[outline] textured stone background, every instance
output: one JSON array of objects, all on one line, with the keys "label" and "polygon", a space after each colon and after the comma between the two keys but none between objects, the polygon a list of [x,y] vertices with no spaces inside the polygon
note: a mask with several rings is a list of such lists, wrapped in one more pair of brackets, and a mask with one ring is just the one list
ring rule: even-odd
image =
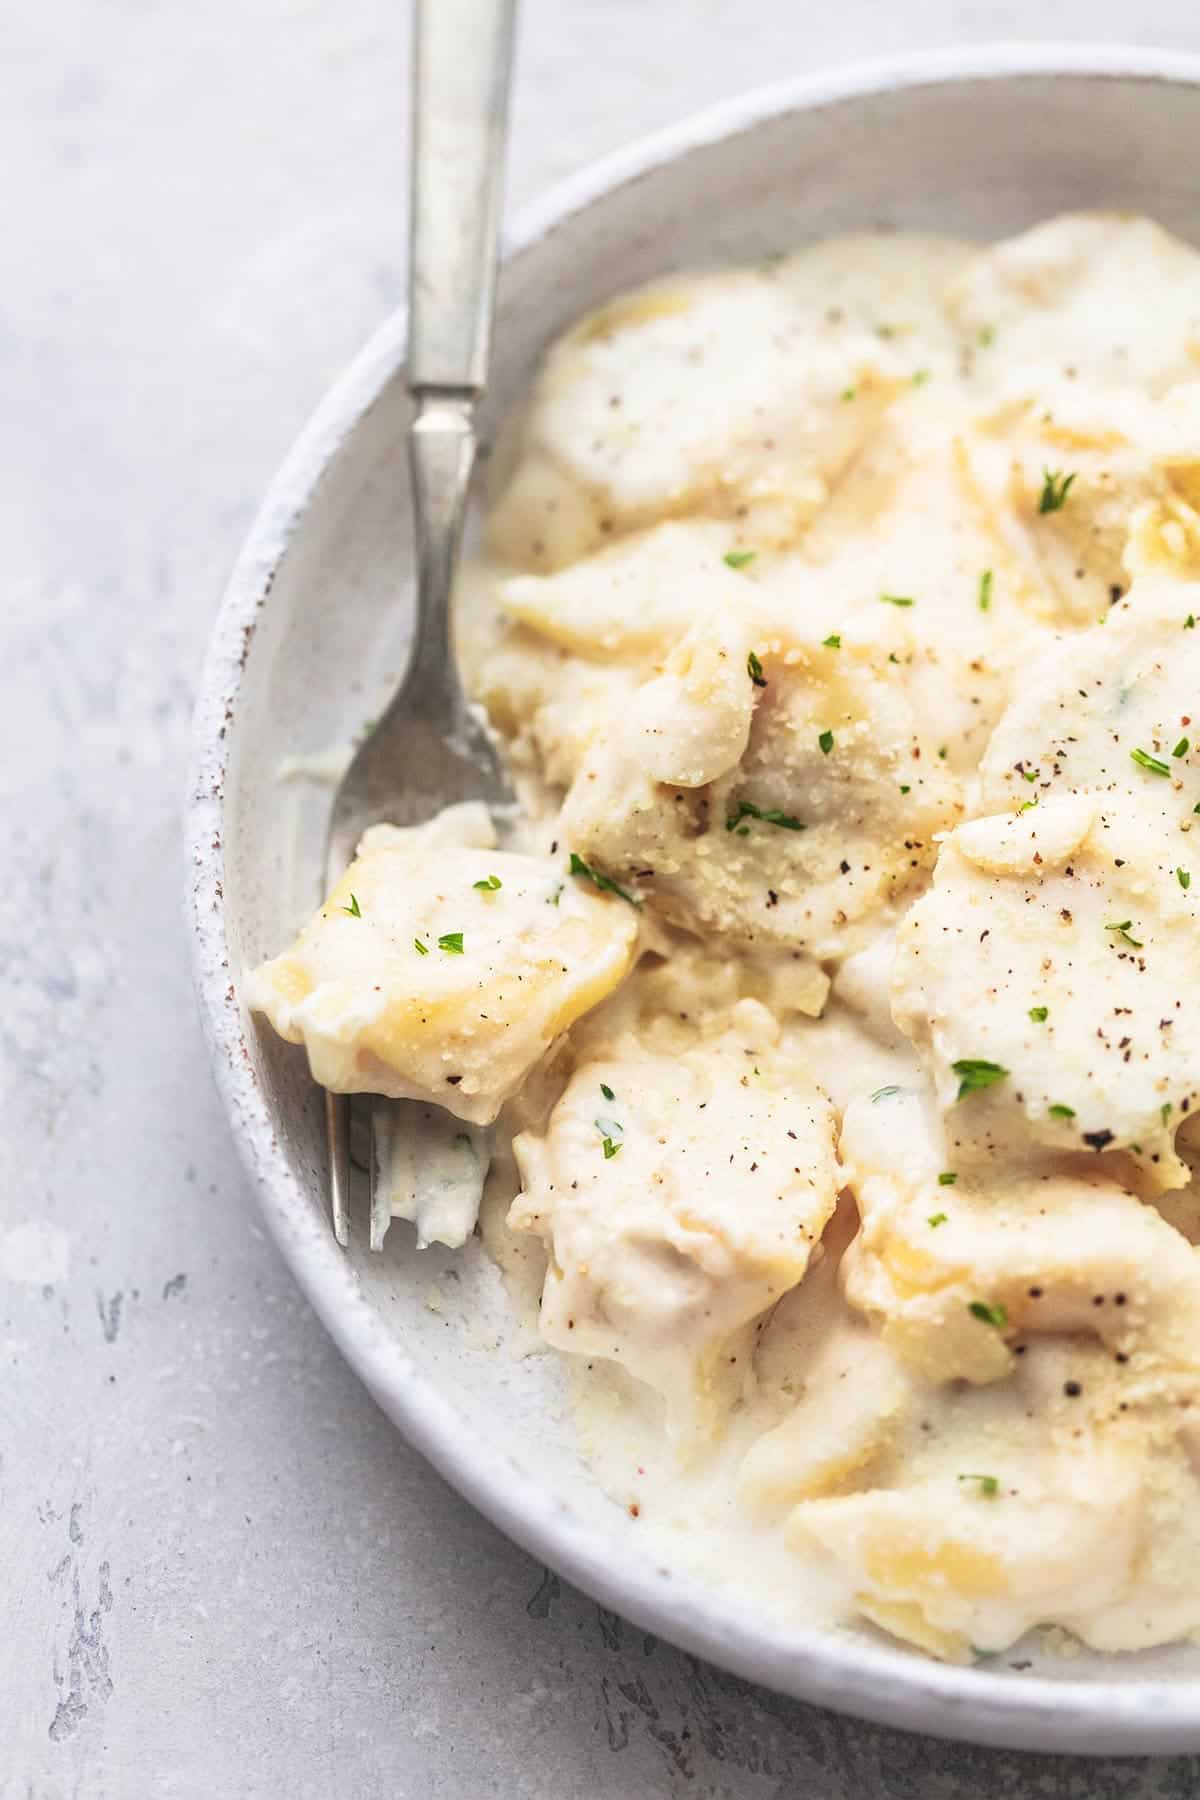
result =
[{"label": "textured stone background", "polygon": [[[1097,1765],[949,1747],[842,1720],[749,1688],[638,1634],[545,1574],[468,1510],[397,1438],[335,1355],[263,1234],[211,1092],[193,1012],[180,910],[179,814],[194,676],[222,582],[266,479],[332,376],[400,296],[406,9],[364,0],[12,0],[0,64],[0,567],[0,790],[7,826],[0,893],[0,1800],[142,1800],[149,1796],[554,1800],[769,1800],[957,1800],[960,1796],[1190,1800],[1200,1789],[1200,1759]],[[1196,0],[845,0],[829,8],[766,0],[526,0],[509,196],[516,204],[599,152],[737,89],[838,60],[965,39],[1103,37],[1200,49]]]}]

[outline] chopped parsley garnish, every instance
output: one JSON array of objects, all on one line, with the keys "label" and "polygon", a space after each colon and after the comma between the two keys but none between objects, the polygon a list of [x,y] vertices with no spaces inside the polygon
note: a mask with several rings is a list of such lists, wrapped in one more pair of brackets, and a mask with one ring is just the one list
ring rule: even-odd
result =
[{"label": "chopped parsley garnish", "polygon": [[899,788],[900,794],[907,794],[911,792],[911,786],[908,784],[900,784]]},{"label": "chopped parsley garnish", "polygon": [[754,651],[750,651],[747,660],[747,672],[754,686],[764,689],[768,684],[763,672],[762,662]]},{"label": "chopped parsley garnish", "polygon": [[1186,891],[1190,887],[1191,877],[1190,872],[1182,867],[1176,868],[1176,877],[1181,888]]},{"label": "chopped parsley garnish", "polygon": [[1171,1102],[1164,1102],[1160,1109],[1160,1114],[1163,1125],[1166,1125],[1170,1117],[1173,1107]]},{"label": "chopped parsley garnish", "polygon": [[1184,757],[1187,753],[1190,746],[1188,737],[1184,736],[1177,743],[1172,751],[1172,756],[1177,759]]},{"label": "chopped parsley garnish", "polygon": [[608,876],[594,869],[573,851],[570,854],[569,873],[573,875],[581,875],[589,879],[597,889],[614,893],[639,910],[642,905],[641,900],[631,894]]},{"label": "chopped parsley garnish", "polygon": [[1043,485],[1038,504],[1038,513],[1044,515],[1058,511],[1063,507],[1076,477],[1075,473],[1064,475],[1060,472],[1045,469]]},{"label": "chopped parsley garnish", "polygon": [[594,1122],[597,1131],[601,1134],[603,1153],[606,1160],[611,1159],[619,1151],[623,1137],[623,1128],[618,1122],[605,1119],[597,1118]]},{"label": "chopped parsley garnish", "polygon": [[944,1171],[939,1173],[938,1178],[938,1186],[951,1186],[955,1184],[957,1180],[957,1172],[953,1171]]},{"label": "chopped parsley garnish", "polygon": [[755,558],[758,553],[754,550],[733,550],[724,554],[723,560],[728,567],[735,570],[739,570],[749,565]]},{"label": "chopped parsley garnish", "polygon": [[921,369],[913,373],[912,379],[912,386],[917,387],[922,386],[930,380],[930,371],[927,369]]},{"label": "chopped parsley garnish", "polygon": [[350,916],[357,918],[362,918],[362,913],[356,895],[352,892],[350,896],[350,904],[345,906],[341,907],[342,911]]},{"label": "chopped parsley garnish", "polygon": [[977,342],[980,348],[989,348],[995,341],[995,327],[991,325],[985,325],[978,331]]},{"label": "chopped parsley garnish", "polygon": [[946,759],[948,752],[948,745],[942,745],[938,747],[937,754],[938,758],[944,760]]},{"label": "chopped parsley garnish", "polygon": [[1055,1103],[1048,1108],[1050,1116],[1059,1118],[1070,1119],[1076,1116],[1075,1109],[1063,1103]]},{"label": "chopped parsley garnish", "polygon": [[1040,1023],[1045,1022],[1048,1017],[1048,1007],[1043,1005],[1030,1008],[1028,1014],[1029,1019],[1036,1023]]},{"label": "chopped parsley garnish", "polygon": [[979,1299],[968,1303],[968,1310],[971,1315],[982,1322],[1001,1330],[1008,1325],[1008,1317],[1005,1306],[1001,1303],[990,1304]]},{"label": "chopped parsley garnish", "polygon": [[1122,922],[1115,922],[1106,924],[1105,929],[1114,934],[1131,947],[1139,949],[1143,947],[1143,943],[1132,936],[1130,929],[1132,921],[1128,919]]},{"label": "chopped parsley garnish", "polygon": [[464,954],[463,933],[460,931],[441,935],[438,940],[438,948],[449,954]]},{"label": "chopped parsley garnish", "polygon": [[873,1092],[871,1096],[872,1102],[877,1102],[882,1099],[893,1096],[901,1091],[898,1085],[887,1085],[881,1087]]},{"label": "chopped parsley garnish", "polygon": [[611,1101],[615,1099],[614,1091],[606,1083],[600,1083],[600,1090],[605,1099]]},{"label": "chopped parsley garnish", "polygon": [[748,801],[743,800],[738,803],[737,810],[726,818],[726,830],[731,832],[740,826],[742,820],[748,817],[781,828],[801,832],[807,828],[800,820],[777,809],[763,809]]},{"label": "chopped parsley garnish", "polygon": [[473,883],[473,888],[484,891],[496,891],[502,888],[501,879],[490,873],[487,877]]},{"label": "chopped parsley garnish", "polygon": [[880,595],[880,602],[903,608],[908,608],[914,605],[914,598],[905,596],[884,593]]},{"label": "chopped parsley garnish", "polygon": [[1040,771],[1037,769],[1028,770],[1023,768],[1020,772],[1024,780],[1030,784],[1036,782]]},{"label": "chopped parsley garnish", "polygon": [[832,633],[822,641],[824,647],[840,648],[842,642],[840,633]]},{"label": "chopped parsley garnish", "polygon": [[429,947],[419,938],[414,938],[413,943],[415,949],[419,955],[426,956],[429,954]]},{"label": "chopped parsley garnish", "polygon": [[1193,629],[1196,625],[1195,614],[1189,613],[1184,623],[1184,629]]},{"label": "chopped parsley garnish", "polygon": [[823,754],[828,755],[832,750],[834,746],[834,735],[832,731],[827,729],[823,731],[819,734],[818,741],[819,746]]},{"label": "chopped parsley garnish", "polygon": [[960,1100],[968,1093],[987,1088],[1007,1078],[1010,1072],[996,1063],[982,1059],[960,1059],[952,1064],[953,1072],[960,1077],[960,1084],[956,1098]]},{"label": "chopped parsley garnish", "polygon": [[927,1222],[931,1228],[936,1228],[948,1221],[948,1216],[944,1211],[940,1211],[929,1216]]},{"label": "chopped parsley garnish", "polygon": [[849,386],[841,392],[841,399],[844,403],[852,401],[856,398],[857,390],[855,386]]},{"label": "chopped parsley garnish", "polygon": [[1019,805],[1016,810],[1018,816],[1038,806],[1039,802],[1039,796],[1035,796]]},{"label": "chopped parsley garnish", "polygon": [[986,612],[990,609],[993,580],[993,572],[990,568],[982,573],[979,581],[978,600],[979,609]]},{"label": "chopped parsley garnish", "polygon": [[[999,1479],[993,1475],[985,1473],[962,1473],[956,1478],[961,1482],[975,1482],[979,1484],[979,1491],[982,1496],[992,1498],[999,1494]],[[979,1654],[989,1654],[983,1651]]]},{"label": "chopped parsley garnish", "polygon": [[1140,767],[1159,776],[1170,776],[1170,765],[1141,748],[1135,748],[1130,753],[1131,759]]}]

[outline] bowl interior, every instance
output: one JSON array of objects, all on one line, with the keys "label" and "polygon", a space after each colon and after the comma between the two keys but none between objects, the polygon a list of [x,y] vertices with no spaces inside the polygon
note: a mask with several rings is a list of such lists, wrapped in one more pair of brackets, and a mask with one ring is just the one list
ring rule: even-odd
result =
[{"label": "bowl interior", "polygon": [[[323,1117],[300,1056],[238,1013],[233,985],[245,965],[275,951],[318,897],[328,789],[308,780],[280,781],[283,759],[336,747],[379,709],[403,663],[413,563],[403,440],[408,415],[393,327],[329,401],[259,523],[222,616],[201,712],[201,792],[194,814],[202,978],[220,1076],[245,1150],[262,1181],[268,1217],[299,1276],[372,1391],[454,1481],[546,1560],[655,1629],[775,1686],[902,1724],[994,1741],[1086,1750],[1200,1744],[1200,1697],[1188,1698],[1195,1653],[1171,1650],[1117,1660],[1034,1658],[1028,1673],[940,1670],[867,1634],[823,1638],[766,1624],[735,1594],[709,1595],[646,1558],[633,1522],[602,1496],[576,1455],[559,1370],[550,1358],[504,1353],[513,1329],[500,1279],[479,1246],[417,1255],[408,1226],[394,1226],[384,1256],[337,1251],[324,1223]],[[1183,146],[1200,142],[1200,89],[1189,80],[1092,68],[1022,69],[1020,56],[957,71],[939,63],[753,97],[579,181],[538,211],[507,260],[501,281],[485,439],[520,396],[542,348],[564,324],[608,295],[667,270],[748,260],[826,233],[913,226],[992,239],[1065,209],[1105,205],[1144,211],[1200,241],[1200,187]]]}]

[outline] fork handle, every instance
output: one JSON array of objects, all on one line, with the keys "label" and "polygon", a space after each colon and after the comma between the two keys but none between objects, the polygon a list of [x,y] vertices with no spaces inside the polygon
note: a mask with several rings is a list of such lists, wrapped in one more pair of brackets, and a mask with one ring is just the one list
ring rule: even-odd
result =
[{"label": "fork handle", "polygon": [[409,443],[418,559],[416,626],[406,691],[412,702],[447,720],[462,721],[466,709],[450,640],[450,602],[475,451],[474,408],[487,376],[516,0],[416,0],[415,21],[408,382],[416,405]]},{"label": "fork handle", "polygon": [[516,0],[416,0],[415,19],[409,293],[409,385],[414,389],[450,389],[478,394],[486,379],[494,288]]}]

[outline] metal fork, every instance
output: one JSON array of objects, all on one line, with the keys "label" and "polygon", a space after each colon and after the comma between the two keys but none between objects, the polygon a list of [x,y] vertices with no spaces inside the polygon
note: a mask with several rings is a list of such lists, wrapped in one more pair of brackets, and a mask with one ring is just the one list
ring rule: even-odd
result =
[{"label": "metal fork", "polygon": [[[326,858],[328,886],[342,875],[365,828],[383,819],[402,825],[420,823],[448,804],[472,798],[500,808],[512,806],[514,794],[481,710],[466,701],[455,664],[450,631],[450,598],[462,537],[466,499],[476,446],[475,413],[487,374],[516,0],[417,0],[415,16],[407,381],[414,403],[409,452],[417,554],[416,622],[409,666],[391,702],[353,757],[334,798]],[[348,1097],[326,1092],[332,1229],[340,1245],[349,1240],[350,1104]],[[373,1146],[367,1161],[372,1184],[376,1178]]]}]

